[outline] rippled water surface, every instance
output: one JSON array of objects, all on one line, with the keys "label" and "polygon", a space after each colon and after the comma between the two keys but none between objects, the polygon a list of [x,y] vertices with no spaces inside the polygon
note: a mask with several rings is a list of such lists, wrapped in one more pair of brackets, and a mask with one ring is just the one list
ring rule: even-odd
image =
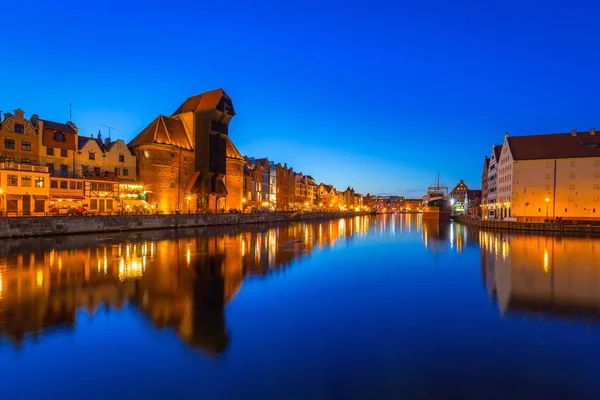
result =
[{"label": "rippled water surface", "polygon": [[531,398],[600,397],[600,332],[598,328],[600,305],[600,247],[598,239],[557,237],[480,231],[457,224],[437,225],[421,221],[418,215],[388,215],[301,224],[148,232],[0,241],[0,398],[121,398],[266,399]]}]

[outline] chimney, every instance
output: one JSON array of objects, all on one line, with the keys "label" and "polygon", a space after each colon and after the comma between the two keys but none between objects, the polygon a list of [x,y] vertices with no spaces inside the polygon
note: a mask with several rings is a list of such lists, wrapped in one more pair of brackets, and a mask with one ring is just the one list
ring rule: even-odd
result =
[{"label": "chimney", "polygon": [[571,131],[571,135],[575,137],[577,136],[577,131],[576,129],[572,129]]},{"label": "chimney", "polygon": [[17,110],[14,110],[15,115],[18,119],[19,118],[23,119],[24,117],[24,111],[20,109],[15,109]]},{"label": "chimney", "polygon": [[12,117],[12,114],[10,112],[6,112],[5,114],[4,112],[4,120],[5,122],[8,118]]},{"label": "chimney", "polygon": [[589,130],[589,134],[593,136],[595,136],[595,128],[590,128]]},{"label": "chimney", "polygon": [[111,140],[110,138],[106,138],[105,141],[104,140],[106,146],[110,145]]}]

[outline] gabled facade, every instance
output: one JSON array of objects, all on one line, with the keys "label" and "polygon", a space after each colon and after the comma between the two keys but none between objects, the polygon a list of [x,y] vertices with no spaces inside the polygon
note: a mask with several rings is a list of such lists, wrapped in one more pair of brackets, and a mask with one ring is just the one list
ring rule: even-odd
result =
[{"label": "gabled facade", "polygon": [[488,176],[489,166],[490,160],[488,156],[484,156],[484,162],[482,174],[481,179],[482,192],[481,197],[481,205],[482,205],[486,204],[487,200],[488,184]]},{"label": "gabled facade", "polygon": [[488,180],[487,203],[484,208],[485,208],[483,215],[485,219],[495,219],[499,213],[497,212],[498,186],[498,164],[502,147],[502,145],[493,145],[490,157],[488,172]]},{"label": "gabled facade", "polygon": [[0,122],[0,162],[12,162],[22,164],[31,164],[38,165],[40,150],[39,129],[31,122],[36,120],[36,115],[32,116],[32,121],[25,119],[23,110],[17,109],[14,114],[8,113],[4,113],[4,120]]},{"label": "gabled facade", "polygon": [[[138,161],[138,175],[149,195],[149,202],[155,210],[162,212],[178,212],[215,211],[234,208],[241,209],[243,185],[243,162],[239,158],[239,154],[228,138],[229,123],[235,114],[231,99],[221,88],[188,98],[170,117],[160,115],[128,144]],[[228,169],[232,175],[232,179],[226,179]]]}]

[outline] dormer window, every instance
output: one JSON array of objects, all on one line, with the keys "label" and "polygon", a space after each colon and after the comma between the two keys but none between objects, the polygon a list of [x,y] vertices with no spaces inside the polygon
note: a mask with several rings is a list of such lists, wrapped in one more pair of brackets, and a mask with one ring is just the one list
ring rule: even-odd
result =
[{"label": "dormer window", "polygon": [[55,131],[53,136],[53,140],[55,141],[62,142],[66,142],[66,137],[64,133],[62,132]]},{"label": "dormer window", "polygon": [[16,123],[14,126],[14,132],[17,133],[24,133],[24,124],[20,124]]},{"label": "dormer window", "polygon": [[89,152],[89,160],[95,160],[95,153],[91,152]]}]

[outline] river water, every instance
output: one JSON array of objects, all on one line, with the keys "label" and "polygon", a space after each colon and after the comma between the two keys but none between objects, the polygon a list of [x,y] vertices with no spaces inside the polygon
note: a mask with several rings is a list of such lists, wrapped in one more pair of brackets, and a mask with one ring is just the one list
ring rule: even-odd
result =
[{"label": "river water", "polygon": [[212,228],[0,241],[0,399],[16,398],[277,399],[529,398],[598,397],[600,361],[600,242],[596,239],[543,236],[483,231],[453,223],[441,226],[423,222],[418,215],[384,215],[323,222],[229,228]]}]

